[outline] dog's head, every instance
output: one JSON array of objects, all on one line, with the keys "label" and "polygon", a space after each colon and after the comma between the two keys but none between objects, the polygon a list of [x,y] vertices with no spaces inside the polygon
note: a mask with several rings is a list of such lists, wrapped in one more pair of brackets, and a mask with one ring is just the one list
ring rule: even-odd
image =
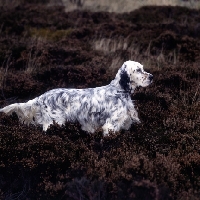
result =
[{"label": "dog's head", "polygon": [[139,86],[144,87],[145,87],[152,83],[153,81],[153,75],[144,71],[143,69],[143,65],[140,64],[140,63],[133,61],[126,61],[122,66],[119,71],[118,73],[119,79],[119,83],[122,88],[126,91],[129,91],[130,93],[134,92],[134,89]]}]

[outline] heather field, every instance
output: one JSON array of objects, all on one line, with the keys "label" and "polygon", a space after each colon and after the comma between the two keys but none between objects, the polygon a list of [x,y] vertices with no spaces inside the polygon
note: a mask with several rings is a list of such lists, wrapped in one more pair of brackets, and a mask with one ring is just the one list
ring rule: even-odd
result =
[{"label": "heather field", "polygon": [[100,129],[93,134],[89,134],[81,130],[80,125],[67,123],[62,128],[55,124],[45,134],[40,127],[21,125],[14,113],[11,117],[0,113],[0,199],[13,200],[51,199],[94,200],[124,199],[129,200],[196,200],[200,199],[200,72],[200,11],[181,7],[144,7],[129,13],[120,14],[103,12],[78,11],[66,12],[64,7],[50,7],[31,5],[26,5],[13,8],[0,7],[0,107],[17,102],[24,102],[37,96],[48,90],[59,87],[74,88],[80,88],[95,87],[109,84],[125,60],[134,60],[143,64],[145,70],[154,75],[154,81],[148,88],[138,88],[132,96],[141,120],[142,124],[133,124],[130,130],[116,133],[111,133],[109,137],[104,138]]}]

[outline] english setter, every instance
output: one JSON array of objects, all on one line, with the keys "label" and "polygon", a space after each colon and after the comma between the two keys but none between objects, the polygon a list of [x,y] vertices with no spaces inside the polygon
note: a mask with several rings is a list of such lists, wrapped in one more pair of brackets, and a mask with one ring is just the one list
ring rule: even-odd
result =
[{"label": "english setter", "polygon": [[15,103],[0,109],[0,111],[10,115],[13,111],[17,114],[20,121],[26,124],[38,124],[43,126],[43,130],[46,131],[50,125],[54,122],[60,125],[64,125],[66,121],[73,122],[80,122],[82,130],[92,133],[101,126],[105,136],[111,131],[119,131],[122,129],[128,130],[133,122],[140,123],[137,112],[135,109],[130,95],[134,92],[135,88],[139,86],[146,87],[153,81],[153,75],[144,71],[143,67],[140,63],[132,61],[126,61],[118,71],[114,80],[108,85],[100,87],[83,89],[70,89],[60,88],[51,90],[25,103]]}]

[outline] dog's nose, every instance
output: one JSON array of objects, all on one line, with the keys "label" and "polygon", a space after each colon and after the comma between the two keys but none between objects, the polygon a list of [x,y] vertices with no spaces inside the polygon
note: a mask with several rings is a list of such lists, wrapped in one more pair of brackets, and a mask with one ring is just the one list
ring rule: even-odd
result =
[{"label": "dog's nose", "polygon": [[149,80],[152,81],[153,79],[153,75],[151,73],[149,76]]}]

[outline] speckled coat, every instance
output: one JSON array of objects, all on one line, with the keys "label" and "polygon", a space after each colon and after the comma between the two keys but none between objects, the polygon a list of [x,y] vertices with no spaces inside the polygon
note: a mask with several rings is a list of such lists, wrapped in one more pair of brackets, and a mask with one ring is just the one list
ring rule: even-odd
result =
[{"label": "speckled coat", "polygon": [[152,82],[153,76],[143,70],[143,67],[140,63],[132,61],[126,61],[119,70],[114,80],[108,85],[100,87],[83,89],[70,89],[60,88],[51,90],[36,98],[25,103],[15,103],[0,109],[0,111],[9,114],[15,111],[22,123],[29,124],[39,124],[43,126],[43,130],[46,131],[49,126],[55,122],[60,125],[65,124],[66,121],[73,122],[79,122],[83,130],[92,133],[98,128],[102,127],[105,136],[108,134],[109,130],[116,131],[123,129],[128,130],[133,122],[139,123],[140,121],[136,110],[130,96],[134,91],[137,86],[147,87]]}]

